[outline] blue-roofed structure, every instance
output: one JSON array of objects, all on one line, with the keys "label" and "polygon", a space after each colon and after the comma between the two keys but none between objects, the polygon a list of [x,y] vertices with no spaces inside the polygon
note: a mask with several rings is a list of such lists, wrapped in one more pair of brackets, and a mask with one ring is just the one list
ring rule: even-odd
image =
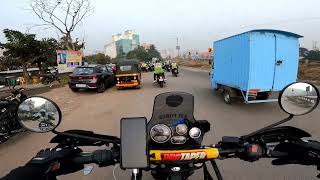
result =
[{"label": "blue-roofed structure", "polygon": [[[235,91],[243,95],[246,103],[275,101],[278,99],[265,99],[270,92],[280,91],[287,85],[297,80],[299,49],[299,39],[303,36],[293,33],[284,31],[267,29],[260,29],[246,32],[223,39],[214,42],[214,62],[212,67],[211,80],[212,87],[216,89],[218,88],[229,87],[230,91]],[[262,99],[259,94],[264,94]]]}]

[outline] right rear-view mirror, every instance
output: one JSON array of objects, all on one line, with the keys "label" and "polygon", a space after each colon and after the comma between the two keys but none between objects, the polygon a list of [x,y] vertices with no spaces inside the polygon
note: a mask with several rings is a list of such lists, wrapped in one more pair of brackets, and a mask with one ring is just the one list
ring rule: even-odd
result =
[{"label": "right rear-view mirror", "polygon": [[279,97],[278,101],[281,108],[286,112],[291,115],[303,115],[309,113],[315,109],[319,103],[319,92],[317,88],[313,85],[308,83],[300,82],[296,83],[294,83],[289,85],[283,89],[279,96]]}]

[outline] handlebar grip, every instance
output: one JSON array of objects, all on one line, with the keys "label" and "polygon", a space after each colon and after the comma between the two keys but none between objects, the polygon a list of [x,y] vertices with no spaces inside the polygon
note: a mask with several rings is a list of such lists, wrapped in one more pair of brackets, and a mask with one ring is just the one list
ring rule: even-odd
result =
[{"label": "handlebar grip", "polygon": [[83,164],[88,164],[92,163],[101,164],[106,164],[114,162],[113,156],[111,151],[109,150],[97,150],[91,153],[82,153],[78,156],[72,159],[72,160],[74,163]]},{"label": "handlebar grip", "polygon": [[289,154],[285,152],[273,151],[269,151],[268,153],[268,157],[269,156],[273,158],[278,158],[287,157],[288,155]]}]

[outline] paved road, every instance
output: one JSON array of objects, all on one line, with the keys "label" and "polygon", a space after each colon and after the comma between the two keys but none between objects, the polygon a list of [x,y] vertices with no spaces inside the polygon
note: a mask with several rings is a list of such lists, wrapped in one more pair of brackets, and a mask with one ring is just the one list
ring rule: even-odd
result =
[{"label": "paved road", "polygon": [[[244,105],[240,102],[232,105],[227,105],[223,103],[222,96],[218,93],[211,90],[207,72],[183,69],[179,78],[175,78],[168,74],[167,77],[168,82],[166,87],[162,89],[152,84],[152,74],[143,74],[143,87],[139,90],[117,90],[114,88],[108,89],[104,94],[97,94],[93,92],[88,92],[72,93],[67,87],[55,89],[42,95],[52,98],[55,101],[62,107],[63,116],[63,121],[58,130],[77,129],[82,129],[93,130],[98,133],[102,133],[114,135],[119,135],[120,121],[121,117],[142,116],[151,117],[154,97],[161,92],[174,91],[183,91],[192,93],[195,97],[195,117],[198,119],[207,119],[211,124],[211,130],[206,136],[204,140],[204,144],[212,144],[218,141],[224,135],[243,135],[258,128],[286,117],[286,114],[282,112],[276,103]],[[248,180],[269,180],[273,179],[280,180],[299,180],[316,179],[317,171],[315,167],[306,167],[295,165],[276,167],[270,165],[270,160],[263,160],[253,163],[242,162],[241,160],[226,160],[218,162],[225,179]],[[49,147],[48,141],[54,136],[50,133],[42,134],[25,133],[13,138],[12,140],[4,144],[0,145],[0,175],[3,175],[13,168],[26,163],[40,148]],[[296,118],[288,124],[302,128],[313,134],[315,138],[320,139],[320,124],[319,119],[320,111],[318,107],[315,111],[308,115]],[[82,171],[77,173],[60,177],[60,179],[112,179],[112,173],[113,167],[106,168],[95,168],[91,175],[84,176]],[[118,179],[128,179],[130,172],[123,172],[118,168],[114,171]],[[202,171],[198,171],[191,179],[201,179]],[[150,175],[145,175],[146,179],[150,179]]]}]

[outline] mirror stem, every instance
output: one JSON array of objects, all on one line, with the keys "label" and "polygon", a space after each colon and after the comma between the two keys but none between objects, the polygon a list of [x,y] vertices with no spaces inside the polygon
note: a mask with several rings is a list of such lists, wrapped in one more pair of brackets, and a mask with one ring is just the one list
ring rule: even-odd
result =
[{"label": "mirror stem", "polygon": [[290,116],[280,121],[265,127],[249,134],[244,136],[242,136],[242,138],[247,139],[266,130],[277,126],[286,122],[290,121],[290,120],[295,116],[290,114]]},{"label": "mirror stem", "polygon": [[63,133],[57,131],[54,129],[50,132],[54,132],[53,133],[58,135]]}]

